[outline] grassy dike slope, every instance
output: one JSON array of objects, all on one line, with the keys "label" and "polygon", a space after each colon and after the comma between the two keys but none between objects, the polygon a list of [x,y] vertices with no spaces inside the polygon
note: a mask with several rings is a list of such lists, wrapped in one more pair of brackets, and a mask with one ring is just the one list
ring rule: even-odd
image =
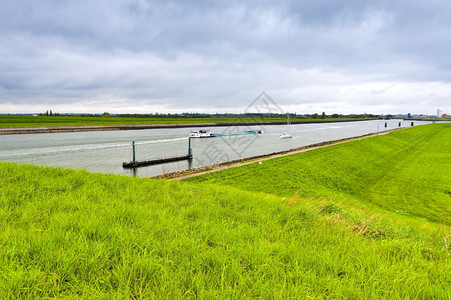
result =
[{"label": "grassy dike slope", "polygon": [[[364,187],[359,181],[359,160],[355,159],[354,170],[342,173],[340,185],[324,174],[332,174],[334,169],[324,170],[322,183],[317,181],[319,177],[303,177],[311,186],[300,191],[299,173],[287,173],[278,163],[281,158],[258,166],[268,168],[272,177],[287,178],[284,185],[274,186],[276,181],[260,181],[260,173],[255,173],[255,183],[243,181],[251,175],[246,170],[255,166],[232,169],[209,176],[222,176],[223,184],[169,181],[96,174],[80,171],[0,163],[0,294],[0,298],[35,298],[39,297],[78,298],[228,298],[355,298],[451,298],[450,226],[435,221],[434,207],[430,208],[429,216],[399,215],[396,209],[388,211],[359,196],[358,187],[345,187],[347,182]],[[430,137],[422,127],[402,131],[414,136]],[[306,153],[312,160],[315,154],[324,156],[323,150]],[[435,185],[441,187],[445,177],[436,177]],[[390,140],[399,133],[385,136]],[[381,143],[383,137],[371,139]],[[291,159],[303,159],[297,155]]]},{"label": "grassy dike slope", "polygon": [[271,160],[256,164],[234,168],[185,180],[192,182],[208,182],[237,187],[250,191],[254,191],[283,196],[322,196],[346,201],[352,199],[364,204],[373,204],[396,213],[416,216],[436,222],[445,222],[450,224],[451,218],[451,123],[421,126],[393,132],[387,135],[363,139]]}]

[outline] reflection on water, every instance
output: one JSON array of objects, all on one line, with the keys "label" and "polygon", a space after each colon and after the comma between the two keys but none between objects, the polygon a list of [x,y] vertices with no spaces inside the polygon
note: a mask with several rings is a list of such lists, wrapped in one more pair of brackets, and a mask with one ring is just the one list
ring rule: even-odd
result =
[{"label": "reflection on water", "polygon": [[[357,136],[384,130],[399,128],[399,120],[377,120],[356,122],[311,124],[285,125],[263,126],[250,126],[214,127],[210,128],[212,132],[222,134],[243,132],[247,130],[262,130],[264,134],[226,136],[222,137],[198,139],[192,139],[192,148],[195,159],[132,169],[122,169],[122,162],[132,160],[131,141],[136,141],[136,160],[147,160],[166,157],[186,155],[188,151],[188,133],[195,128],[157,129],[121,131],[107,131],[64,133],[12,135],[0,136],[0,160],[23,163],[30,163],[38,165],[66,167],[78,169],[85,169],[92,172],[112,173],[146,177],[248,157],[286,150],[321,142]],[[293,139],[280,139],[279,134],[290,129]],[[410,127],[411,121],[401,121],[401,127]],[[415,121],[415,125],[431,123]]]}]

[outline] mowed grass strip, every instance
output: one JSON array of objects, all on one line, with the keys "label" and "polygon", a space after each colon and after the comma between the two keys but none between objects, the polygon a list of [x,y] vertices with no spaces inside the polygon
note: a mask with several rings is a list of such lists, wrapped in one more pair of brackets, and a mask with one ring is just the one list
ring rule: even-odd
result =
[{"label": "mowed grass strip", "polygon": [[363,139],[284,157],[222,171],[185,179],[188,182],[206,182],[238,187],[244,190],[262,192],[275,195],[312,197],[319,196],[340,199],[352,199],[364,204],[372,204],[397,213],[420,217],[436,222],[444,222],[450,225],[451,217],[451,123],[420,126],[393,132],[387,135]]},{"label": "mowed grass strip", "polygon": [[153,180],[5,163],[0,163],[0,280],[0,298],[157,298],[161,299],[194,298],[244,299],[251,298],[451,298],[450,230],[448,226],[427,223],[433,230],[422,230],[416,226],[392,224],[369,211],[351,210],[326,198],[283,197],[216,185]]}]

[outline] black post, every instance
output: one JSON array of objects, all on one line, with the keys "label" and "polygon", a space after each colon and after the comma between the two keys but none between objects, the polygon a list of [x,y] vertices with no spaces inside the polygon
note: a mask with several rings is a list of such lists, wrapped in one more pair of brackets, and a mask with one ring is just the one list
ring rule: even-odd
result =
[{"label": "black post", "polygon": [[399,127],[401,127],[401,122],[399,122]]},{"label": "black post", "polygon": [[191,140],[191,137],[189,137],[188,151],[188,155],[191,159],[192,155]]},{"label": "black post", "polygon": [[135,156],[135,143],[136,142],[132,141],[132,148],[133,158],[132,162],[135,162],[136,161]]},{"label": "black post", "polygon": [[385,129],[387,126],[387,122],[385,122]]},{"label": "black post", "polygon": [[411,122],[411,126],[414,126],[414,122]]}]

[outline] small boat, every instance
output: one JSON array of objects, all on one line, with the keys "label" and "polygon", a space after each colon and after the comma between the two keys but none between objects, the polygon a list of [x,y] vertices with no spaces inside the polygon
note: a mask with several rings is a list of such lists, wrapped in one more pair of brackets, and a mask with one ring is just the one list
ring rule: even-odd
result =
[{"label": "small boat", "polygon": [[190,131],[190,133],[189,137],[196,138],[205,138],[214,137],[214,136],[210,130],[205,130],[205,129],[203,130],[198,130]]},{"label": "small boat", "polygon": [[290,124],[289,115],[287,112],[287,118],[288,132],[282,133],[280,135],[280,139],[287,139],[292,138],[292,134],[290,132]]},{"label": "small boat", "polygon": [[280,139],[285,139],[292,138],[292,137],[291,133],[281,133],[280,135]]},{"label": "small boat", "polygon": [[263,133],[262,130],[246,130],[245,133],[250,134],[261,134]]}]

